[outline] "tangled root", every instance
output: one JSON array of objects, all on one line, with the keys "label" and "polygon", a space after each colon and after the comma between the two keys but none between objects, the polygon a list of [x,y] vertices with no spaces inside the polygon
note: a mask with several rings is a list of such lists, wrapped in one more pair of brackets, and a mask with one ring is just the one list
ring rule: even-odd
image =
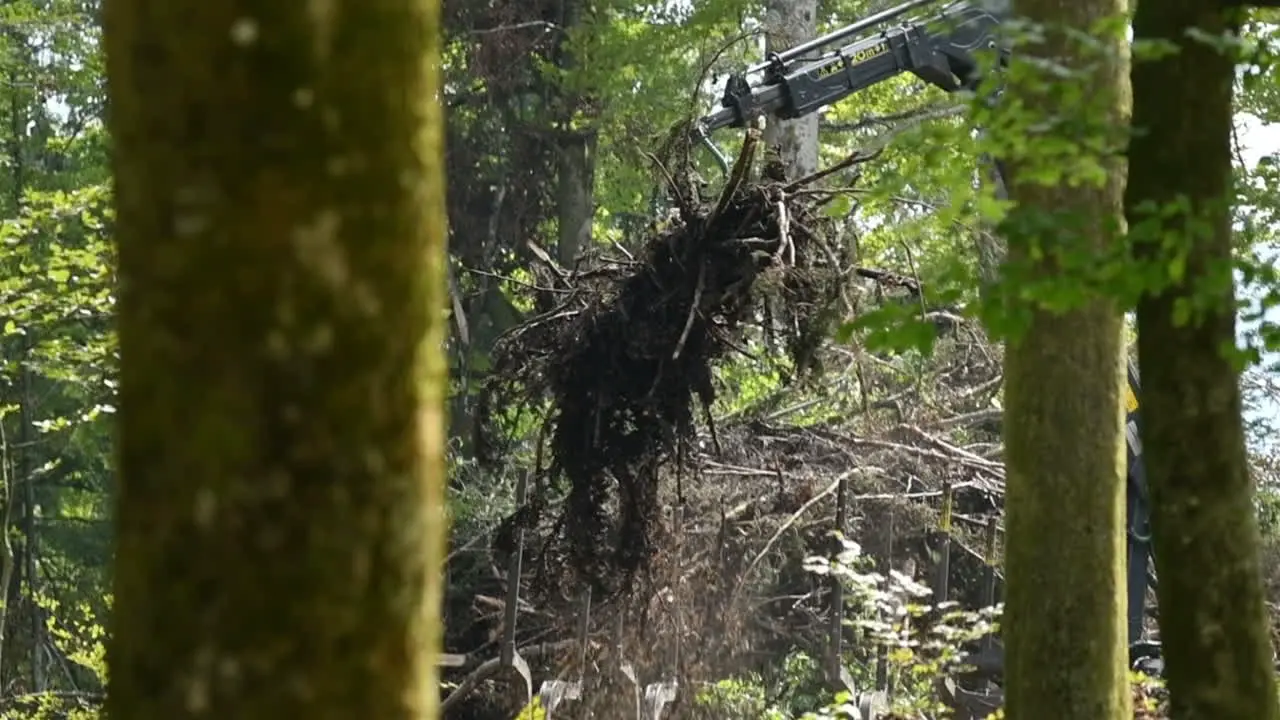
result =
[{"label": "tangled root", "polygon": [[[695,398],[702,407],[714,443],[715,433],[709,410],[716,396],[712,367],[730,350],[741,348],[744,329],[768,307],[798,369],[811,368],[817,341],[827,335],[848,269],[847,254],[824,243],[831,221],[821,213],[822,194],[803,190],[806,184],[864,158],[856,158],[799,182],[747,181],[758,142],[758,131],[751,129],[725,190],[713,206],[678,195],[679,221],[649,239],[643,252],[626,266],[604,264],[562,279],[564,301],[508,332],[494,348],[492,369],[482,396],[482,427],[493,426],[498,408],[509,414],[516,407],[548,408],[538,445],[537,480],[531,501],[499,533],[508,542],[516,526],[530,530],[551,501],[549,488],[568,486],[550,540],[558,540],[564,556],[543,565],[569,568],[603,592],[624,591],[655,553],[663,525],[658,483],[662,470],[678,464],[697,432]],[[549,467],[541,468],[544,445],[549,451]]]}]

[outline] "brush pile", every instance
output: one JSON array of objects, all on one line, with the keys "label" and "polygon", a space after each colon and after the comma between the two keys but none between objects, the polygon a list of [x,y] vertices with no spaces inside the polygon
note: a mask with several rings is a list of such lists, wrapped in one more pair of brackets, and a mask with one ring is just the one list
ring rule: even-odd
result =
[{"label": "brush pile", "polygon": [[[626,590],[654,555],[663,529],[660,479],[675,476],[686,463],[688,443],[696,438],[698,420],[705,420],[712,444],[718,442],[708,409],[717,395],[712,367],[730,351],[745,351],[747,329],[763,325],[789,350],[799,371],[811,367],[817,342],[829,334],[850,268],[847,251],[827,243],[832,224],[821,208],[831,195],[806,189],[814,181],[866,158],[854,158],[800,181],[750,179],[760,133],[751,128],[724,190],[714,202],[702,203],[689,189],[688,174],[667,172],[679,216],[667,229],[650,234],[643,250],[624,262],[598,262],[595,267],[554,273],[558,302],[503,336],[494,350],[490,375],[482,399],[482,428],[495,426],[500,415],[509,421],[517,408],[533,408],[542,418],[530,499],[501,529],[494,548],[504,549],[516,530],[529,531],[543,522],[544,510],[558,505],[542,544],[541,567],[569,569],[604,593]],[[486,436],[490,454],[504,453]]]}]

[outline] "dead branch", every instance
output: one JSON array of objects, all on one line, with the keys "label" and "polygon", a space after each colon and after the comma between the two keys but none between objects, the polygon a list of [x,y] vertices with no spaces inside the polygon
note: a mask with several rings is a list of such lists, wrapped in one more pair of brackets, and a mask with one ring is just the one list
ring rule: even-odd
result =
[{"label": "dead branch", "polygon": [[[482,663],[464,677],[456,689],[445,698],[439,708],[442,715],[470,694],[483,682],[498,674],[503,668],[500,657],[496,657]],[[518,649],[519,654],[526,658],[541,657],[579,646],[578,640],[568,640],[527,646]]]},{"label": "dead branch", "polygon": [[746,180],[754,163],[755,155],[759,140],[762,134],[758,127],[749,127],[746,131],[741,149],[730,174],[728,181],[722,191],[713,211],[709,214],[708,224],[713,224],[723,215],[730,205],[734,197]]}]

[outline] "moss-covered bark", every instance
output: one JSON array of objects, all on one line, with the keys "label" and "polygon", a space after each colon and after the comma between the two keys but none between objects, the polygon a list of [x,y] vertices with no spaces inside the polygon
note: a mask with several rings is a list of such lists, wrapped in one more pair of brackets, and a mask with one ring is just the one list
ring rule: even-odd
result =
[{"label": "moss-covered bark", "polygon": [[443,392],[442,335],[444,226],[437,0],[106,0],[105,15],[118,211],[121,355],[118,535],[109,709],[116,720],[435,718],[443,512]]},{"label": "moss-covered bark", "polygon": [[[1179,51],[1157,60],[1135,62],[1133,76],[1135,138],[1130,147],[1131,176],[1126,199],[1136,240],[1148,260],[1161,257],[1145,207],[1189,201],[1190,213],[1157,228],[1188,252],[1184,279],[1138,305],[1139,354],[1143,378],[1143,434],[1153,505],[1153,535],[1159,579],[1158,600],[1173,718],[1224,720],[1272,720],[1279,717],[1258,552],[1259,540],[1246,457],[1237,369],[1221,349],[1235,344],[1235,302],[1230,267],[1232,241],[1228,203],[1230,193],[1233,59],[1206,42],[1188,41],[1190,28],[1214,37],[1236,29],[1224,3],[1199,0],[1139,1],[1133,26],[1136,39],[1179,44]],[[1178,323],[1174,307],[1192,297],[1201,311],[1188,323]]]},{"label": "moss-covered bark", "polygon": [[[1122,315],[1116,304],[1096,293],[1064,313],[1033,309],[1027,334],[1009,345],[1006,356],[1005,431],[1007,474],[1007,586],[1003,633],[1006,644],[1006,716],[1012,720],[1128,720],[1132,714],[1127,681],[1124,588],[1124,446],[1121,414],[1123,379]],[[1124,11],[1124,0],[1021,0],[1014,3],[1017,14],[1047,27],[1042,43],[1017,48],[1018,56],[1047,58],[1086,74],[1083,98],[1066,89],[1077,80],[1027,79],[1021,71],[1012,74],[1004,102],[1034,116],[1034,121],[1065,119],[1046,139],[1028,138],[1030,152],[1060,149],[1084,132],[1099,138],[1128,119],[1128,61],[1122,37],[1103,41],[1109,53],[1085,55],[1078,41],[1069,41],[1062,28],[1088,32],[1095,21]],[[1115,240],[1122,218],[1123,166],[1116,155],[1100,157],[1081,141],[1069,153],[1104,164],[1106,182],[1074,184],[1058,179],[1043,181],[1031,167],[1047,160],[1011,152],[1007,162],[1010,196],[1019,205],[1015,217],[1033,224],[1009,227],[1009,265],[1056,284],[1073,283],[1055,257],[1090,255]]]}]

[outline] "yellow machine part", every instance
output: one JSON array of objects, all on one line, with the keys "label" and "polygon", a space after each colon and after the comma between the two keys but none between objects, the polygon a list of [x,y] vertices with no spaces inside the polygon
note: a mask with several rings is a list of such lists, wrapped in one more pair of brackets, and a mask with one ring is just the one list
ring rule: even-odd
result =
[{"label": "yellow machine part", "polygon": [[539,695],[534,697],[512,720],[545,720],[546,714],[541,704]]}]

